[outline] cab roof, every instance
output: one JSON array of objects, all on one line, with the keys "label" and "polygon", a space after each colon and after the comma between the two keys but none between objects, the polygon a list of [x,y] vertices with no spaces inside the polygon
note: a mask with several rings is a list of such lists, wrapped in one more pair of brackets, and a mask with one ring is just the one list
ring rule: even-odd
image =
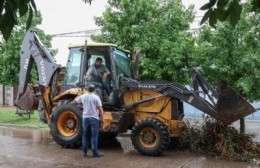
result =
[{"label": "cab roof", "polygon": [[[87,46],[91,46],[96,47],[94,46],[107,47],[117,47],[117,45],[116,44],[106,43],[87,43]],[[70,45],[67,47],[72,48],[83,47],[86,45],[84,44],[72,44],[74,45]]]}]

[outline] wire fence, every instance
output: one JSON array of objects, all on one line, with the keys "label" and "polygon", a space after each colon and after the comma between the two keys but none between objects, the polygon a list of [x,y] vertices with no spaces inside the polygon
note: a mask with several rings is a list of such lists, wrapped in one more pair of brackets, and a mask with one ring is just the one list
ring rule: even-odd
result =
[{"label": "wire fence", "polygon": [[1,114],[4,115],[6,113],[14,113],[20,116],[25,117],[30,119],[31,115],[34,114],[34,110],[23,110],[16,108],[18,107],[12,106],[8,106],[0,105],[0,121],[1,119]]}]

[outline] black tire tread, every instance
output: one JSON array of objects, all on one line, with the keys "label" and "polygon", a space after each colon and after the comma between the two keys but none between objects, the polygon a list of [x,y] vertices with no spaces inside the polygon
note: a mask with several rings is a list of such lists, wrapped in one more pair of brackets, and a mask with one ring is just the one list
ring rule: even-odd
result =
[{"label": "black tire tread", "polygon": [[[162,154],[162,152],[168,148],[170,141],[170,135],[168,127],[161,121],[157,119],[153,118],[147,118],[143,119],[139,122],[135,123],[135,124],[132,129],[131,137],[132,143],[135,149],[139,152],[144,155],[151,156],[158,156]],[[151,127],[156,130],[160,138],[159,143],[155,149],[145,149],[145,147],[142,147],[137,137],[140,131],[143,127]]]},{"label": "black tire tread", "polygon": [[[54,110],[51,115],[50,128],[50,133],[52,137],[55,142],[63,147],[68,148],[77,148],[81,147],[82,143],[82,121],[81,122],[82,113],[79,108],[78,108],[73,105],[68,103],[69,104],[65,104],[61,105]],[[78,119],[79,124],[78,128],[79,128],[77,132],[71,137],[66,137],[62,136],[58,130],[57,125],[57,120],[60,114],[64,111],[69,111],[67,110],[74,112],[76,115]]]}]

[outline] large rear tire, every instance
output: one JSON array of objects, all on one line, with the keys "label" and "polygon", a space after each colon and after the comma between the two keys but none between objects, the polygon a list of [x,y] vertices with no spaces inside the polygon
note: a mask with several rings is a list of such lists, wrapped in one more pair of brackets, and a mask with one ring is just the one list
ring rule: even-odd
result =
[{"label": "large rear tire", "polygon": [[152,156],[156,156],[161,155],[163,151],[167,148],[170,142],[170,135],[168,127],[162,122],[159,120],[152,118],[146,118],[138,122],[134,125],[132,130],[131,137],[132,143],[136,150],[142,154],[145,155]]},{"label": "large rear tire", "polygon": [[53,139],[60,145],[64,147],[75,148],[77,148],[81,146],[82,130],[82,113],[79,108],[76,107],[70,104],[65,104],[65,105],[58,106],[56,110],[52,112],[51,116],[50,127],[50,135],[51,133]]}]

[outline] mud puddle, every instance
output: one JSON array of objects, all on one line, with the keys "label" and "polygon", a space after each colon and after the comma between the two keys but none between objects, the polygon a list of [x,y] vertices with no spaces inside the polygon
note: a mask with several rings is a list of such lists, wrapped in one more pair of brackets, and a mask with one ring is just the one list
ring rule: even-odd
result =
[{"label": "mud puddle", "polygon": [[4,136],[8,136],[13,138],[26,139],[30,140],[34,143],[45,144],[49,144],[53,143],[51,136],[49,134],[49,130],[43,129],[45,130],[41,129],[35,128],[23,126],[19,127],[13,126],[0,126],[0,135]]},{"label": "mud puddle", "polygon": [[[148,157],[140,154],[134,150],[130,137],[125,135],[123,136],[119,135],[118,137],[112,139],[108,139],[100,141],[100,150],[106,155],[102,158],[91,158],[93,157],[82,158],[82,153],[80,148],[76,149],[63,148],[53,142],[48,130],[34,129],[25,127],[17,128],[0,126],[0,168],[12,167],[13,168],[70,168],[99,167],[114,168],[114,167],[135,168],[139,167],[148,168],[155,168],[159,167],[170,168],[205,168],[209,167],[220,168],[256,168],[256,166],[246,163],[236,162],[221,160],[210,157],[192,153],[180,151],[170,150],[165,151],[161,157]],[[92,155],[91,149],[89,155]]]},{"label": "mud puddle", "polygon": [[[49,145],[47,144],[55,144],[55,143],[52,139],[48,129],[41,129],[29,127],[5,126],[0,126],[0,135],[18,139],[25,139],[29,140],[33,143]],[[101,148],[108,149],[120,149],[124,152],[122,153],[127,153],[133,151],[134,149],[130,138],[127,134],[123,136],[119,136],[115,138],[102,140],[99,141],[99,145]]]}]

